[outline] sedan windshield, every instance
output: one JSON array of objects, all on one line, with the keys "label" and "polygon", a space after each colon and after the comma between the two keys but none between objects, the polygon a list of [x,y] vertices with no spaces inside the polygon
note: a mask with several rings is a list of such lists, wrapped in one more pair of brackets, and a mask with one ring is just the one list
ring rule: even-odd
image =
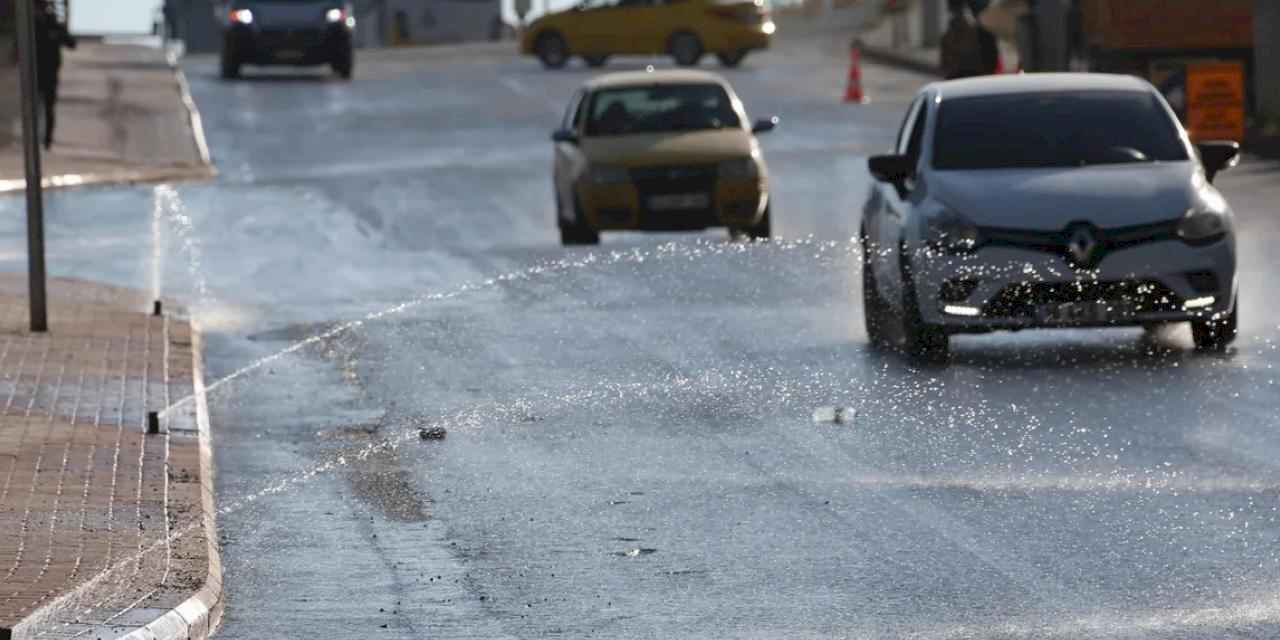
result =
[{"label": "sedan windshield", "polygon": [[949,170],[1061,167],[1140,162],[1184,161],[1189,158],[1174,122],[1154,95],[1138,91],[1091,91],[1028,93],[951,99],[943,102],[939,113],[933,163],[934,169]]},{"label": "sedan windshield", "polygon": [[725,89],[717,84],[680,84],[608,89],[596,92],[590,102],[586,136],[606,136],[729,128],[741,126],[741,122]]}]

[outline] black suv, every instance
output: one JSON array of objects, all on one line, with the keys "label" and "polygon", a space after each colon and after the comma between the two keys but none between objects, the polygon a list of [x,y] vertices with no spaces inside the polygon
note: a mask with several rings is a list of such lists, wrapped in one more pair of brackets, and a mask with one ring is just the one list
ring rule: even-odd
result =
[{"label": "black suv", "polygon": [[355,20],[352,5],[336,0],[232,0],[227,8],[226,28],[221,58],[221,73],[224,78],[231,79],[239,76],[243,64],[304,66],[328,64],[342,78],[349,79],[353,73],[354,61],[353,35]]}]

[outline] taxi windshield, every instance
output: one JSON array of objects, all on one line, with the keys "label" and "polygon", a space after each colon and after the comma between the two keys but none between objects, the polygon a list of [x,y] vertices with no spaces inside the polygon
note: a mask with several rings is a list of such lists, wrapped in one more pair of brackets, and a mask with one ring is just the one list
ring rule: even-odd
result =
[{"label": "taxi windshield", "polygon": [[725,89],[717,84],[707,83],[606,89],[595,93],[590,102],[586,134],[590,136],[606,136],[716,129],[742,126],[740,120]]}]

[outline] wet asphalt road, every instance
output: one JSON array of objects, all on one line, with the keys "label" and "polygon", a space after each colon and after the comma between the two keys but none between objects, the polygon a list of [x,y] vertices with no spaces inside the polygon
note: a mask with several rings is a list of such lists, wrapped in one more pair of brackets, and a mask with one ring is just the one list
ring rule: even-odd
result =
[{"label": "wet asphalt road", "polygon": [[[869,349],[862,329],[854,235],[868,179],[861,159],[887,145],[907,100],[924,78],[876,67],[866,69],[872,106],[842,106],[843,60],[785,50],[760,56],[730,75],[753,118],[778,113],[784,125],[763,142],[774,177],[776,244],[731,244],[721,235],[607,235],[600,249],[561,249],[552,224],[548,133],[584,70],[547,74],[530,62],[494,54],[366,56],[350,86],[319,74],[258,74],[232,85],[219,82],[213,61],[193,60],[187,69],[222,176],[216,184],[63,192],[50,197],[50,262],[55,273],[157,290],[188,305],[207,331],[212,398],[228,605],[221,637],[524,638],[984,637],[1263,638],[1280,632],[1280,434],[1277,427],[1280,304],[1274,298],[1280,166],[1253,159],[1220,180],[1242,220],[1242,338],[1227,357],[1194,354],[1185,328],[1147,339],[1138,331],[1060,331],[957,338],[950,367],[921,369]],[[0,201],[0,268],[19,270],[24,253],[19,200]],[[832,406],[845,408],[842,424],[813,420]],[[448,430],[442,442],[419,439],[423,427]]]}]

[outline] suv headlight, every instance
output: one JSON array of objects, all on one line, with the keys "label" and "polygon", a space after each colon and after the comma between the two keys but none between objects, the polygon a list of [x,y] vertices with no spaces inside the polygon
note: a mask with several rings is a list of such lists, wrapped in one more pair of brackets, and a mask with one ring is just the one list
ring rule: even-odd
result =
[{"label": "suv headlight", "polygon": [[1179,223],[1177,229],[1177,235],[1184,241],[1193,245],[1204,245],[1213,243],[1224,237],[1228,229],[1225,217],[1222,213],[1205,208],[1194,208],[1189,210]]},{"label": "suv headlight", "polygon": [[981,240],[979,229],[971,222],[959,214],[950,211],[946,211],[928,221],[926,238],[929,247],[933,250],[951,254],[959,254],[971,252],[977,248]]},{"label": "suv headlight", "polygon": [[624,167],[608,165],[601,165],[592,167],[589,174],[592,182],[599,185],[611,185],[622,184],[630,182],[630,177],[628,172]]},{"label": "suv headlight", "polygon": [[721,162],[718,168],[718,174],[720,178],[735,179],[753,179],[759,177],[759,167],[755,159],[749,157],[747,158],[738,158]]}]

